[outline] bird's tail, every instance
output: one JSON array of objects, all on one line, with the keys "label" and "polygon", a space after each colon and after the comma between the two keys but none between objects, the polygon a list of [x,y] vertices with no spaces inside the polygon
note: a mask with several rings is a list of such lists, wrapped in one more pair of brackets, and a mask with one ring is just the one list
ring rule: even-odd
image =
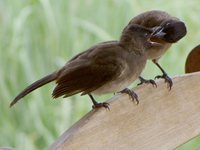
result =
[{"label": "bird's tail", "polygon": [[53,73],[48,75],[39,80],[36,81],[30,85],[17,95],[14,100],[10,103],[10,107],[11,107],[16,103],[22,98],[31,92],[40,87],[46,84],[55,80],[56,80],[57,76],[57,72],[55,72]]}]

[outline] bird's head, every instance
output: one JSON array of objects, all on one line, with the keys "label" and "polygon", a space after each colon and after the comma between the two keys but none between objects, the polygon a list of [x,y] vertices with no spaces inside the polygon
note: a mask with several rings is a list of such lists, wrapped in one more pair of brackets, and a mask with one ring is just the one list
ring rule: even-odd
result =
[{"label": "bird's head", "polygon": [[170,43],[174,43],[178,41],[185,36],[187,32],[185,24],[181,21],[175,20],[168,20],[164,22],[161,25],[155,29],[150,38],[151,41],[157,42],[162,41]]},{"label": "bird's head", "polygon": [[133,39],[137,38],[141,38],[139,39],[143,38],[144,39],[150,37],[150,36],[152,32],[152,30],[143,26],[135,24],[131,24],[127,26],[126,26],[122,33],[122,37],[126,35],[129,35],[130,38],[135,38]]},{"label": "bird's head", "polygon": [[149,47],[153,42],[155,44],[156,42],[150,40],[150,38],[152,35],[153,30],[149,28],[147,28],[143,26],[135,24],[130,24],[132,25],[129,25],[123,30],[120,41],[123,43],[126,43],[127,45],[131,45],[135,47],[141,48],[145,48]]}]

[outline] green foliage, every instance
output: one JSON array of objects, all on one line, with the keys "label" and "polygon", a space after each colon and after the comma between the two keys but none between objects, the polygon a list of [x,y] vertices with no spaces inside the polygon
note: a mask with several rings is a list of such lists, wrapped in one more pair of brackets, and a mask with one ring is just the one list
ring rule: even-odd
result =
[{"label": "green foliage", "polygon": [[[62,132],[91,109],[91,103],[87,97],[74,96],[66,99],[53,100],[51,97],[51,92],[53,88],[53,84],[48,85],[34,92],[25,98],[12,109],[9,108],[9,103],[15,96],[19,92],[30,83],[59,68],[74,55],[82,51],[99,42],[109,40],[118,39],[123,28],[131,18],[138,14],[147,10],[157,9],[164,10],[186,22],[188,33],[186,37],[172,47],[160,61],[162,65],[170,75],[184,74],[184,65],[186,57],[191,48],[198,44],[200,35],[199,28],[199,1],[173,0],[164,0],[162,1],[156,0],[149,1],[133,0],[42,0],[0,0],[0,135],[0,146],[10,146],[23,150],[47,149]],[[150,62],[144,72],[144,76],[148,78],[152,77],[161,72]],[[191,146],[197,144],[200,140],[199,139],[189,145]],[[104,96],[97,99],[104,100],[110,96]]]}]

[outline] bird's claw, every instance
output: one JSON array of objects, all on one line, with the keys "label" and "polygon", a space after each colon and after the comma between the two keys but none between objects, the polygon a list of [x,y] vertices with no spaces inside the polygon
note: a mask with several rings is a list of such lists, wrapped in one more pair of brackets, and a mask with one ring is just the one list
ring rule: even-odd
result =
[{"label": "bird's claw", "polygon": [[159,75],[158,75],[154,78],[155,80],[158,79],[163,78],[163,76]]},{"label": "bird's claw", "polygon": [[155,81],[151,79],[147,81],[150,81],[148,83],[152,84],[154,86],[152,87],[157,87],[157,85]]},{"label": "bird's claw", "polygon": [[102,102],[104,103],[98,103],[92,106],[93,109],[95,109],[103,107],[106,109],[110,110],[109,106],[110,104],[106,102]]},{"label": "bird's claw", "polygon": [[124,93],[128,94],[130,98],[134,101],[136,101],[137,106],[139,103],[138,97],[136,93],[133,91],[127,88],[123,89],[125,90],[120,91],[120,93]]},{"label": "bird's claw", "polygon": [[170,91],[173,85],[173,82],[171,78],[166,74],[162,74],[164,75],[159,75],[154,78],[156,79],[160,79],[161,78],[165,80],[165,84],[166,82]]},{"label": "bird's claw", "polygon": [[152,84],[154,86],[152,87],[157,87],[157,85],[155,81],[151,79],[149,80],[144,79],[140,80],[140,83],[136,85],[142,85],[143,83],[148,84]]}]

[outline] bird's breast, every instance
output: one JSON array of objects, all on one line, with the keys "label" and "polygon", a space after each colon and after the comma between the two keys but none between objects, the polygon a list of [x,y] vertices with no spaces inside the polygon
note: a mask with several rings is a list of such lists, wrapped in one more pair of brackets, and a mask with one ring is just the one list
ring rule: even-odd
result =
[{"label": "bird's breast", "polygon": [[149,48],[146,52],[147,52],[147,58],[153,60],[154,59],[158,59],[168,50],[171,45],[172,44],[166,43],[164,44],[160,47],[153,47]]},{"label": "bird's breast", "polygon": [[92,92],[94,94],[101,95],[99,94],[111,93],[118,92],[129,86],[130,84],[138,78],[145,66],[146,62],[146,58],[142,57],[140,58],[135,59],[128,61],[130,60],[128,60],[121,73],[117,78],[109,82]]}]

